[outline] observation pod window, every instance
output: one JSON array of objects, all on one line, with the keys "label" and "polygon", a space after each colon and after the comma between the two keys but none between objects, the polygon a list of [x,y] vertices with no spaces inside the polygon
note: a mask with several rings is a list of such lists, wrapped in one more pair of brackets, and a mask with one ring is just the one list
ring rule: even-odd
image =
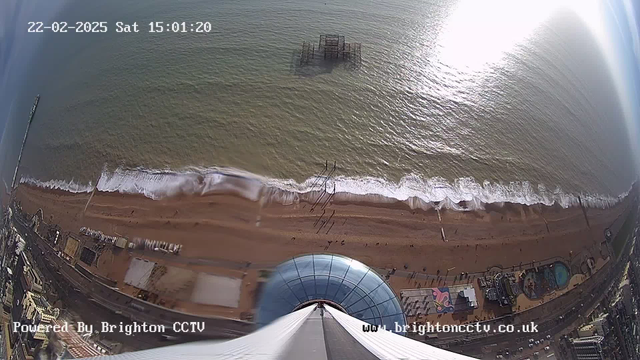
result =
[{"label": "observation pod window", "polygon": [[[406,323],[402,309],[393,291],[375,271],[358,261],[344,256],[328,254],[312,254],[293,258],[279,265],[272,274],[264,288],[259,302],[257,314],[257,325],[261,327],[309,303],[326,301],[353,317],[374,325],[385,326],[387,330],[395,332],[397,323],[402,329]],[[405,334],[401,331],[396,333]]]}]

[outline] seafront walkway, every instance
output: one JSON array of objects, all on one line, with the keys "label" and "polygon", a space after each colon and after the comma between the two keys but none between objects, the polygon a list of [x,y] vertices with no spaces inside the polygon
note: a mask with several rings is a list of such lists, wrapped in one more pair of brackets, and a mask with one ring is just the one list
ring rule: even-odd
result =
[{"label": "seafront walkway", "polygon": [[[571,265],[568,259],[560,256],[555,256],[546,259],[509,266],[494,265],[490,267],[485,271],[470,272],[466,273],[464,277],[460,277],[460,274],[452,271],[447,274],[445,270],[445,275],[435,274],[429,274],[425,272],[404,270],[403,269],[389,268],[370,267],[384,277],[386,273],[394,277],[408,278],[416,280],[434,280],[439,282],[439,286],[444,286],[450,284],[460,284],[469,283],[474,279],[487,275],[496,274],[500,272],[522,271],[529,270],[534,268],[552,264],[559,261]],[[219,267],[236,270],[254,269],[259,270],[274,270],[280,263],[253,263],[211,258],[199,258],[179,256],[146,250],[131,250],[131,254],[151,260],[159,259],[174,263],[178,263],[186,265]],[[572,258],[577,259],[588,253],[585,249],[581,252]],[[438,282],[433,285],[438,287]]]},{"label": "seafront walkway", "polygon": [[[58,251],[26,225],[26,221],[16,216],[18,227],[25,238],[39,249],[36,253],[42,255],[45,266],[50,266],[80,293],[115,313],[123,315],[133,320],[168,325],[176,321],[205,321],[207,331],[204,335],[217,338],[226,338],[240,336],[249,332],[254,328],[252,323],[229,318],[198,316],[166,308],[131,296],[103,283],[99,277],[89,273],[81,273],[67,261],[58,255]],[[452,272],[455,268],[443,274],[429,274],[408,269],[396,269],[374,268],[382,277],[406,278],[409,283],[432,280],[432,286],[446,286],[458,282],[458,284],[471,283],[476,278],[502,271],[525,270],[562,261],[573,267],[571,263],[582,261],[588,254],[578,253],[567,259],[558,256],[538,261],[509,266],[495,265],[482,272],[466,273],[464,277]],[[555,321],[558,316],[576,304],[578,300],[570,300],[568,294],[575,295],[583,290],[576,289],[546,303],[516,314],[502,318],[487,320],[481,323],[498,323],[504,320],[511,322],[517,316],[523,318],[537,318],[539,312],[543,326],[549,333],[562,326]],[[266,270],[274,270],[278,263],[253,263],[211,258],[198,258],[179,256],[146,250],[130,250],[131,254],[149,259],[162,259],[168,262],[199,266],[211,266],[239,270],[247,269]],[[439,342],[443,344],[459,341],[467,343],[475,348],[481,344],[511,337],[496,335],[471,337],[454,335],[441,338]],[[580,288],[596,289],[604,283],[601,279],[606,274],[611,274],[609,263],[604,265],[596,274],[597,280],[591,275]],[[424,287],[432,287],[425,283]],[[549,307],[550,311],[543,310]]]},{"label": "seafront walkway", "polygon": [[124,293],[99,281],[97,277],[90,278],[77,270],[67,261],[58,255],[58,252],[25,224],[19,220],[15,222],[16,226],[28,243],[38,249],[31,252],[39,266],[50,267],[53,273],[59,274],[65,281],[73,286],[73,290],[82,294],[93,301],[109,309],[116,314],[120,314],[132,320],[162,325],[166,325],[170,330],[174,322],[205,322],[205,329],[200,335],[212,338],[232,338],[244,335],[252,331],[255,326],[250,322],[230,318],[207,316],[200,316],[186,313],[159,306]]},{"label": "seafront walkway", "polygon": [[[609,261],[598,271],[574,288],[551,300],[535,307],[506,317],[505,323],[522,324],[534,321],[538,326],[538,336],[548,334],[558,341],[560,335],[564,334],[567,329],[573,329],[582,323],[585,314],[589,314],[602,300],[608,293],[607,289],[618,284],[614,280],[622,276],[622,271],[628,259],[632,248],[632,241],[627,241],[624,246],[619,257]],[[484,334],[471,336],[467,334],[452,334],[448,337],[438,339],[434,344],[443,346],[457,352],[481,356],[485,353],[483,347],[488,346],[495,346],[499,350],[505,348],[527,347],[527,339],[532,337],[537,338],[534,334],[505,333],[488,335]],[[504,319],[494,319],[483,323],[496,324]]]}]

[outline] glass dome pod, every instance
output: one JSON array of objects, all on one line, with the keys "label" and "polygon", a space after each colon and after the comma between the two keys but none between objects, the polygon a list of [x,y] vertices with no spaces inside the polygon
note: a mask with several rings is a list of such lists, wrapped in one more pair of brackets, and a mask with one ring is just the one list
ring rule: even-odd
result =
[{"label": "glass dome pod", "polygon": [[315,302],[325,302],[343,311],[353,317],[374,325],[385,326],[387,330],[402,334],[402,331],[396,332],[396,324],[403,326],[407,323],[401,307],[392,290],[376,272],[360,262],[344,256],[327,254],[312,254],[293,258],[279,265],[272,274],[264,288],[259,303],[257,313],[257,325],[261,327],[284,315]]}]

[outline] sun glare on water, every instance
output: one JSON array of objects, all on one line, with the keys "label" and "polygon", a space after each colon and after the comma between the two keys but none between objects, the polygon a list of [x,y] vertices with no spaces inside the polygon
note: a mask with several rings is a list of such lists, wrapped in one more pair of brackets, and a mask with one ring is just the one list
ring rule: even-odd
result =
[{"label": "sun glare on water", "polygon": [[439,46],[438,58],[443,64],[459,71],[474,72],[482,70],[485,66],[497,63],[518,44],[533,36],[545,21],[558,11],[567,8],[576,12],[590,27],[597,26],[592,31],[598,31],[598,7],[595,0],[539,0],[535,1],[503,0],[484,1],[470,0],[462,0],[456,6],[447,20],[438,42]]},{"label": "sun glare on water", "polygon": [[[585,29],[584,36],[592,38],[598,46],[607,64],[608,71],[614,83],[629,135],[630,144],[640,167],[640,147],[638,139],[640,131],[636,116],[640,111],[635,100],[637,96],[632,77],[624,66],[624,54],[615,46],[624,29],[624,20],[617,17],[608,0],[489,0],[485,1],[473,0],[461,0],[452,11],[441,31],[437,43],[438,48],[435,55],[440,65],[453,71],[458,77],[463,76],[470,80],[463,83],[462,87],[467,88],[482,78],[489,66],[508,66],[502,62],[506,54],[516,51],[517,46],[535,38],[536,34],[542,30],[546,21],[561,11],[571,11],[581,19]],[[632,4],[627,0],[622,0],[626,10],[626,15],[634,42],[633,47],[635,57],[640,59],[640,49]]]}]

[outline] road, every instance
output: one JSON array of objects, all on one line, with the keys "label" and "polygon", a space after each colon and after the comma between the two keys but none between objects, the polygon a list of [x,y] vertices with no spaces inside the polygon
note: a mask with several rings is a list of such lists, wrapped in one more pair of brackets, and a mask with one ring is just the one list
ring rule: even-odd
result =
[{"label": "road", "polygon": [[[590,294],[595,293],[597,289],[606,289],[620,273],[626,255],[619,259],[615,264],[607,265],[577,288],[547,303],[529,311],[515,315],[510,323],[518,323],[518,319],[535,320],[540,334],[534,338],[540,338],[547,334],[554,336],[578,320],[581,315],[600,301],[605,291],[597,291],[601,296],[591,298]],[[455,335],[440,339],[433,345],[446,345],[449,350],[474,356],[482,354],[482,348],[487,345],[500,344],[496,350],[503,349],[507,346],[513,350],[520,346],[526,347],[527,339],[533,336],[515,333],[511,334],[480,335],[473,339],[464,335]],[[46,277],[57,279],[57,287],[62,289],[69,288],[69,279],[62,277],[59,271],[50,263],[61,260],[50,245],[35,235],[23,224],[17,221],[15,226],[23,233],[30,244],[34,244],[41,249],[35,252],[38,264],[50,270]],[[70,305],[82,310],[89,322],[109,321],[113,323],[130,322],[127,318],[116,314],[112,311],[87,299],[87,295],[76,292],[72,289],[67,296]],[[153,253],[151,257],[163,257],[168,256],[175,260],[189,264],[216,264],[216,266],[244,268],[250,267],[263,268],[276,266],[272,264],[253,264],[211,259],[191,259]],[[136,339],[141,347],[154,347],[168,344],[163,342],[157,337],[153,337]],[[395,276],[410,276],[412,272],[402,270],[396,272]],[[528,319],[535,310],[539,310],[542,315],[538,318]],[[436,276],[416,273],[416,277],[422,279]],[[453,280],[453,276],[439,276],[448,280]],[[561,321],[556,320],[561,315],[568,315]],[[124,341],[132,339],[113,339],[117,341]],[[544,309],[550,309],[546,314]]]},{"label": "road", "polygon": [[[131,319],[113,312],[97,303],[92,301],[88,301],[84,295],[75,291],[71,291],[63,300],[66,308],[71,310],[79,316],[84,323],[93,325],[94,330],[100,331],[101,327],[101,322],[107,322],[114,325],[121,324],[132,324]],[[124,333],[116,331],[110,333],[103,333],[99,336],[123,344],[122,352],[141,350],[182,343],[208,339],[205,337],[192,335],[180,337],[170,341],[162,338],[161,334],[147,333],[136,333],[129,336]]]},{"label": "road", "polygon": [[[60,274],[51,271],[50,265],[42,262],[42,257],[32,254],[38,268],[43,274],[46,280],[51,282],[58,292],[65,308],[73,314],[79,316],[85,324],[92,324],[96,330],[101,328],[101,321],[106,321],[112,324],[131,324],[132,320],[124,316],[115,313],[101,305],[89,299],[83,294],[74,290]],[[101,335],[109,340],[121,343],[124,351],[130,351],[141,350],[178,343],[198,340],[202,339],[197,337],[184,337],[172,342],[163,341],[161,335],[155,334],[143,333],[135,334],[135,336],[127,336],[119,332],[115,332]]]},{"label": "road", "polygon": [[[607,293],[606,289],[615,284],[622,275],[622,271],[628,259],[628,253],[631,248],[631,240],[625,246],[623,254],[610,269],[602,269],[578,287],[543,305],[554,310],[542,318],[534,320],[538,326],[538,332],[536,336],[519,333],[501,334],[489,336],[482,336],[464,343],[464,335],[458,336],[457,342],[451,343],[453,339],[448,338],[438,345],[449,345],[448,350],[472,356],[483,356],[482,348],[489,345],[498,344],[495,350],[501,350],[508,348],[512,351],[521,346],[526,348],[529,338],[540,339],[548,334],[555,338],[559,333],[568,328],[576,326],[583,315],[589,314],[596,305],[601,302]],[[527,312],[514,315],[514,323],[518,323],[518,318]],[[557,320],[560,315],[564,316],[562,321]],[[591,294],[598,294],[598,296],[591,296]]]},{"label": "road", "polygon": [[[1,330],[0,333],[0,359],[5,359],[7,358],[6,353],[6,348],[4,336],[4,330]],[[3,328],[4,326],[4,324],[0,324]]]},{"label": "road", "polygon": [[[53,249],[23,224],[19,221],[15,221],[15,227],[20,231],[27,242],[27,246],[38,268],[43,274],[45,279],[52,282],[66,308],[79,315],[83,322],[93,324],[95,329],[99,329],[103,320],[115,325],[120,323],[131,324],[135,321],[166,325],[168,329],[167,334],[178,337],[172,341],[164,341],[160,334],[136,334],[135,337],[116,332],[105,335],[107,339],[122,343],[127,350],[139,350],[173,344],[207,339],[236,337],[250,331],[251,324],[244,322],[219,318],[201,317],[177,312],[151,304],[124,294],[97,281],[92,281],[79,273],[57,255]],[[204,333],[175,334],[170,330],[174,321],[203,321],[207,325]],[[129,306],[136,304],[143,304],[144,308],[140,306]],[[73,279],[69,275],[74,275]]]}]

